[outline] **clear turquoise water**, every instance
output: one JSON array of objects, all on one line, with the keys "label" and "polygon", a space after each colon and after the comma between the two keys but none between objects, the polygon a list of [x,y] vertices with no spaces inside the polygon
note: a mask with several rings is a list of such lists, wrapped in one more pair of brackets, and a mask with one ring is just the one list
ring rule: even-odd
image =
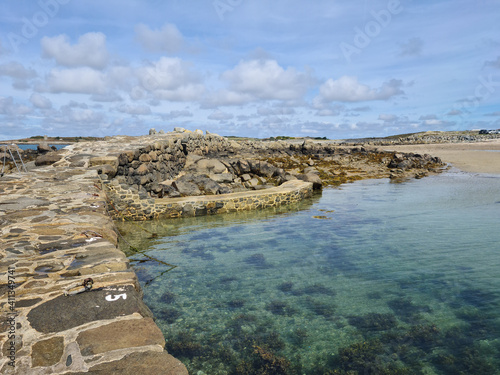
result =
[{"label": "clear turquoise water", "polygon": [[167,350],[184,362],[193,374],[500,374],[500,177],[449,172],[438,176],[396,184],[383,180],[366,180],[323,191],[322,195],[291,207],[260,212],[142,223],[143,230],[133,223],[119,225],[128,242],[141,251],[133,252],[124,245],[143,285],[146,304],[151,308],[167,341]]}]

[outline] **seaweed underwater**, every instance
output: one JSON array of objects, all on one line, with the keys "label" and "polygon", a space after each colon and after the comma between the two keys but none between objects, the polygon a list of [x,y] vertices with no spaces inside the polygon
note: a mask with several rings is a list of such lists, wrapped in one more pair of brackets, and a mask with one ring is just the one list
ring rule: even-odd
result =
[{"label": "seaweed underwater", "polygon": [[[438,224],[443,219],[442,212],[435,212],[439,216],[423,217],[408,211],[425,209],[426,215],[435,214],[427,207],[393,206],[389,199],[369,199],[367,208],[356,193],[362,190],[366,195],[366,182],[343,190],[341,195],[326,190],[316,207],[272,220],[253,221],[247,227],[239,219],[235,225],[218,226],[216,235],[207,235],[211,228],[202,228],[203,219],[197,220],[195,236],[186,226],[183,233],[167,240],[158,239],[147,254],[159,260],[166,259],[180,266],[154,279],[169,266],[145,257],[133,267],[145,267],[138,274],[145,287],[145,298],[166,338],[166,349],[185,363],[190,373],[215,375],[286,374],[292,375],[445,374],[500,374],[500,297],[497,291],[500,286],[500,277],[493,261],[470,255],[468,244],[472,237],[463,237],[464,246],[456,247],[458,233],[468,236],[472,219],[469,210],[451,211],[446,220],[463,229],[442,227],[438,243],[434,234],[424,235],[425,220]],[[488,246],[500,238],[483,227],[497,221],[495,211],[482,211],[473,237],[486,240],[476,245],[475,250],[494,256]],[[394,185],[370,183],[378,198],[394,188],[405,202],[415,198],[411,183],[408,192]],[[350,222],[348,208],[354,199],[360,199],[356,215],[378,215],[382,212],[398,211],[379,219],[357,217]],[[330,210],[335,207],[332,220],[313,220],[310,211]],[[195,254],[202,250],[213,255],[209,260]],[[437,188],[431,184],[422,194],[431,195]],[[402,211],[407,221],[403,226],[397,219]],[[274,239],[269,247],[265,246],[267,239]],[[342,227],[340,233],[335,232],[336,226]],[[218,249],[224,243],[224,252]]]}]

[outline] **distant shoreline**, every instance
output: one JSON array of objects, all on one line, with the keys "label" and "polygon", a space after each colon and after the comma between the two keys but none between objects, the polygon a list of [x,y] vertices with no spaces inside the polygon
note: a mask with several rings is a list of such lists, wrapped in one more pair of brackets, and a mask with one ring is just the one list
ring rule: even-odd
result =
[{"label": "distant shoreline", "polygon": [[465,172],[475,173],[496,174],[500,174],[500,152],[490,152],[493,151],[500,151],[500,139],[487,140],[489,141],[462,143],[427,144],[407,145],[394,145],[382,147],[384,150],[400,152],[410,152],[424,154],[429,154],[439,157],[444,161]]}]

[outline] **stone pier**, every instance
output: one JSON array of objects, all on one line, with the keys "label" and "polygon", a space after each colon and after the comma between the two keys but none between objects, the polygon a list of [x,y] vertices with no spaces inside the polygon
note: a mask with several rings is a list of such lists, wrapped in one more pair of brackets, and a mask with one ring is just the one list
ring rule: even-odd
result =
[{"label": "stone pier", "polygon": [[[164,351],[165,342],[161,331],[155,324],[151,313],[142,301],[142,293],[135,274],[126,257],[117,247],[117,238],[112,220],[107,212],[105,197],[99,187],[100,181],[96,171],[82,168],[48,167],[27,173],[7,175],[0,179],[0,306],[2,315],[0,334],[0,373],[5,374],[169,374],[176,375],[187,374],[184,365]],[[93,282],[92,289],[79,294],[64,296],[65,291],[78,291],[85,280],[90,278]]]}]

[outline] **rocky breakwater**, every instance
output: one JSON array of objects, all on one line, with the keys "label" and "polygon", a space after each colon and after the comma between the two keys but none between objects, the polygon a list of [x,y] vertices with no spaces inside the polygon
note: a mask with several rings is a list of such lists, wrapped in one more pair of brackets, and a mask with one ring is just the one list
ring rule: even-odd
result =
[{"label": "rocky breakwater", "polygon": [[187,374],[185,367],[177,360],[164,351],[164,339],[149,310],[142,301],[141,290],[134,271],[130,269],[127,257],[116,248],[117,238],[112,221],[106,212],[106,200],[99,186],[97,171],[88,168],[54,166],[34,169],[29,173],[16,173],[0,177],[0,298],[1,319],[0,332],[0,373],[5,374],[171,374]]},{"label": "rocky breakwater", "polygon": [[[311,195],[311,190],[366,178],[391,178],[396,181],[411,177],[420,178],[439,171],[444,165],[439,159],[428,155],[408,154],[380,151],[372,147],[347,147],[331,142],[315,142],[308,140],[287,142],[283,141],[266,142],[253,140],[236,142],[213,134],[206,135],[195,133],[169,133],[136,138],[134,142],[126,144],[123,138],[114,138],[105,143],[114,144],[121,142],[122,152],[109,152],[105,155],[88,157],[84,160],[77,154],[71,154],[58,163],[65,162],[71,165],[86,165],[100,174],[111,205],[110,213],[116,218],[142,220],[163,217],[193,216],[273,206],[302,199]],[[285,190],[287,199],[283,199],[282,194]]]}]

